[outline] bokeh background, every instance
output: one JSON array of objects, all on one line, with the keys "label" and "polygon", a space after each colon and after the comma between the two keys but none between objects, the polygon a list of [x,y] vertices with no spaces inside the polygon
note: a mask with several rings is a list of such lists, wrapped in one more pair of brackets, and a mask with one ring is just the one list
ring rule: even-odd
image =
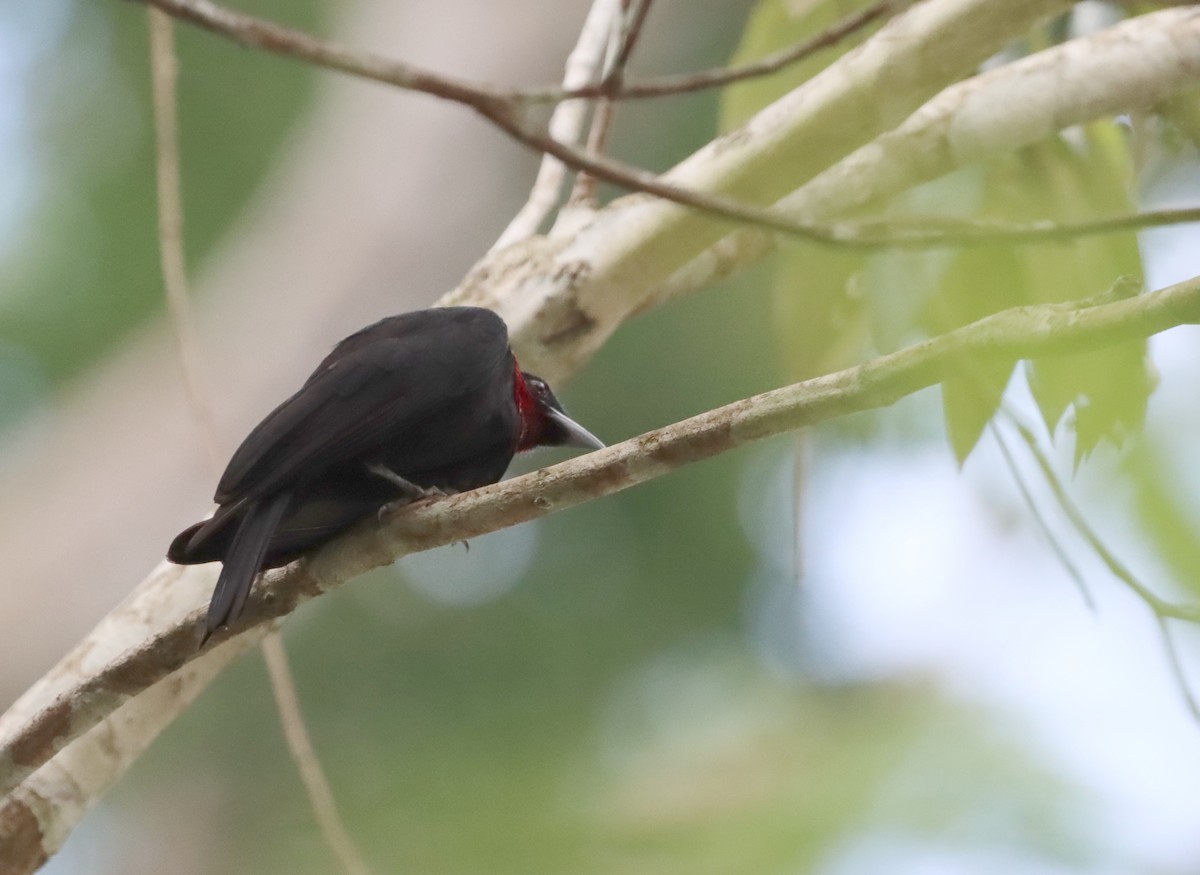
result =
[{"label": "bokeh background", "polygon": [[[730,454],[605,500],[458,547],[411,557],[302,609],[284,629],[309,725],[350,829],[376,873],[1188,873],[1200,871],[1200,735],[1149,611],[1116,582],[1062,518],[1027,453],[1017,465],[1096,603],[1092,611],[1033,519],[990,433],[960,468],[935,390],[886,410]],[[215,474],[187,404],[162,301],[156,240],[145,10],[123,2],[0,3],[0,630],[0,703],[9,703],[156,564],[172,534],[206,510]],[[485,251],[523,200],[537,161],[460,109],[255,54],[177,27],[186,239],[197,307],[201,381],[225,453],[339,338],[378,316],[432,303]],[[628,323],[561,395],[576,418],[611,442],[887,347],[930,325],[914,315],[929,276],[988,292],[1030,268],[984,252],[974,263],[878,255],[858,264],[796,247],[726,283]],[[252,653],[224,675],[103,800],[46,870],[57,873],[333,872],[285,747],[261,658]],[[1065,481],[1106,543],[1163,595],[1197,594],[1197,331],[1179,328],[1150,343],[1158,380],[1142,431],[1119,451],[1102,441],[1078,471],[1068,422],[1051,450]],[[584,0],[245,0],[238,8],[445,71],[500,82],[554,81],[588,6]],[[1146,205],[1181,204],[1200,196],[1194,147],[1166,134],[1137,144],[1111,123],[1084,133],[1064,165],[1056,148],[921,191],[917,203],[988,213],[997,189],[1038,188],[1038,173],[1116,161],[1137,175],[1113,173],[1078,198],[1111,205],[1113,191]],[[774,18],[787,4],[660,0],[633,69],[647,73],[701,68],[791,37]],[[698,95],[620,108],[612,149],[650,168],[666,168],[788,86],[778,81],[727,95]],[[1099,293],[1131,260],[1152,289],[1197,273],[1196,228],[1174,228],[1103,244],[1111,256],[1086,287]],[[1176,629],[1184,671],[1200,684],[1200,636]],[[1032,424],[1039,408],[1018,372],[1008,402]],[[1061,21],[1019,51],[1065,35]],[[526,468],[561,458],[550,451],[521,461]],[[880,289],[907,304],[880,309]]]}]

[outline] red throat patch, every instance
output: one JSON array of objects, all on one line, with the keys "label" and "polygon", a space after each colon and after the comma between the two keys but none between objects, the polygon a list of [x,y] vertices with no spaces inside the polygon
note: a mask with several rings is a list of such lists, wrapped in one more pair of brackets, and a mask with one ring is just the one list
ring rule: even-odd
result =
[{"label": "red throat patch", "polygon": [[542,417],[536,401],[533,397],[525,381],[518,364],[514,368],[514,385],[513,389],[514,399],[517,405],[521,424],[521,428],[517,444],[517,452],[522,452],[536,447],[541,431]]}]

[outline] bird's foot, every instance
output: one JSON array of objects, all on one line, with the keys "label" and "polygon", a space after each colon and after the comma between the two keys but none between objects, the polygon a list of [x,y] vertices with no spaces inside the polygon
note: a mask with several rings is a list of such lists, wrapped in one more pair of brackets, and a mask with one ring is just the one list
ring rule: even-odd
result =
[{"label": "bird's foot", "polygon": [[400,491],[405,504],[420,500],[445,497],[448,493],[437,487],[422,487],[397,474],[382,464],[367,465],[368,471],[396,486]]},{"label": "bird's foot", "polygon": [[377,512],[377,517],[381,521],[403,508],[419,502],[430,501],[445,497],[454,493],[438,487],[421,487],[404,478],[382,465],[368,465],[367,470],[394,485],[402,492],[400,497],[381,506]]},{"label": "bird's foot", "polygon": [[415,499],[401,498],[381,505],[377,512],[377,519],[382,522],[404,509],[423,502],[433,501],[453,494],[435,488],[423,491],[421,496]]}]

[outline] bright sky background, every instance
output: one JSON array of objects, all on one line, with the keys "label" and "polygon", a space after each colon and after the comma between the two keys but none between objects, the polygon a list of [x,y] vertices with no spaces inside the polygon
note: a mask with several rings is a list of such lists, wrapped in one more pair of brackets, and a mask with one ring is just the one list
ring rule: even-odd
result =
[{"label": "bright sky background", "polygon": [[[1200,726],[1186,708],[1152,616],[1062,525],[1054,526],[1083,570],[1099,607],[1093,614],[1028,518],[993,440],[986,436],[960,475],[946,446],[914,453],[823,453],[812,475],[802,539],[808,554],[807,624],[829,641],[830,671],[851,680],[926,673],[953,696],[994,709],[999,723],[1015,721],[1068,782],[1088,791],[1094,804],[1080,810],[1080,829],[1110,863],[1088,870],[1100,874],[1133,871],[1195,872],[1200,865]],[[1153,338],[1152,351],[1163,380],[1151,398],[1147,429],[1191,460],[1200,426],[1195,387],[1200,381],[1200,329],[1189,326]],[[886,870],[893,875],[1055,871],[1001,854],[991,860],[974,848],[961,854],[886,835],[853,844],[829,864],[827,875]],[[1124,538],[1122,495],[1106,489],[1107,466],[1100,452],[1093,464],[1065,482],[1111,549],[1161,595],[1172,595],[1172,582],[1154,556],[1140,553],[1138,534]],[[1157,288],[1200,274],[1200,224],[1148,232],[1143,239],[1149,288]],[[1172,171],[1162,182],[1170,198],[1149,197],[1147,207],[1200,201],[1200,162]],[[1200,689],[1200,632],[1175,623],[1174,630],[1193,690]],[[994,497],[1007,501],[1019,523],[1015,529],[998,525]],[[1035,406],[1017,380],[1009,395],[1033,422]],[[1053,519],[1055,505],[1045,489],[1036,489],[1042,511]],[[774,482],[789,483],[790,460],[784,460]],[[1180,475],[1200,480],[1195,464],[1181,463]],[[933,397],[905,402],[930,405],[927,415],[938,415]],[[1070,472],[1070,456],[1060,453],[1060,472]],[[1027,481],[1037,485],[1039,477],[1026,465]]]}]

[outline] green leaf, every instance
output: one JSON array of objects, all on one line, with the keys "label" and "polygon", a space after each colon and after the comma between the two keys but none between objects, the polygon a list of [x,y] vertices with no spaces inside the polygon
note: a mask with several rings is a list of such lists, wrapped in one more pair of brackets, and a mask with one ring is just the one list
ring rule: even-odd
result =
[{"label": "green leaf", "polygon": [[855,289],[855,277],[866,259],[862,253],[801,243],[782,247],[772,260],[774,274],[771,287],[772,320],[787,380],[797,381],[844,367],[860,357],[864,342],[862,301]]},{"label": "green leaf", "polygon": [[[1054,431],[1068,406],[1073,407],[1077,463],[1088,456],[1104,438],[1119,446],[1125,435],[1142,427],[1148,395],[1155,383],[1143,340],[1088,353],[1034,361],[1031,386],[1048,428]],[[1065,137],[1056,137],[1026,151],[1023,157],[1030,200],[1043,217],[1067,221],[1135,211],[1129,192],[1130,156],[1127,140],[1113,124],[1096,123],[1083,130],[1078,142],[1068,143]],[[1060,301],[1091,297],[1109,286],[1121,275],[1141,275],[1141,261],[1135,233],[1078,239],[1062,244],[1028,247],[1023,251],[1027,280],[1035,300]]]},{"label": "green leaf", "polygon": [[[936,294],[926,300],[918,318],[928,334],[941,334],[984,317],[995,311],[1027,303],[1025,285],[1019,256],[1011,247],[997,245],[969,248],[951,254],[944,263]],[[1015,364],[1012,358],[990,358],[974,355],[963,359],[958,375],[942,385],[942,399],[948,437],[960,467],[964,463],[998,409]]]},{"label": "green leaf", "polygon": [[[1131,157],[1123,132],[1107,122],[1057,135],[913,194],[907,201],[931,211],[921,200],[941,192],[952,205],[978,218],[1073,221],[1134,211],[1129,192]],[[923,277],[917,287],[934,285],[917,317],[919,327],[929,334],[939,334],[1003,308],[1027,304],[1059,302],[1095,297],[1111,287],[1119,276],[1141,273],[1140,255],[1133,232],[1038,245],[986,245],[960,250],[947,257],[932,253],[922,256],[926,263],[942,267],[936,286]],[[1029,383],[1047,427],[1052,431],[1072,413],[1078,461],[1086,458],[1103,439],[1117,443],[1142,425],[1148,396],[1154,384],[1144,340],[1089,353],[1038,360],[1029,367]],[[949,437],[961,462],[982,429],[987,403],[1000,401],[995,388],[1001,380],[1000,364],[978,363],[985,382],[976,392],[951,387],[944,397]],[[945,203],[933,206],[933,212],[950,212]]]},{"label": "green leaf", "polygon": [[1012,361],[985,362],[976,360],[964,364],[964,374],[944,381],[942,385],[942,397],[948,437],[960,468],[964,464],[998,409],[1013,369]]}]

